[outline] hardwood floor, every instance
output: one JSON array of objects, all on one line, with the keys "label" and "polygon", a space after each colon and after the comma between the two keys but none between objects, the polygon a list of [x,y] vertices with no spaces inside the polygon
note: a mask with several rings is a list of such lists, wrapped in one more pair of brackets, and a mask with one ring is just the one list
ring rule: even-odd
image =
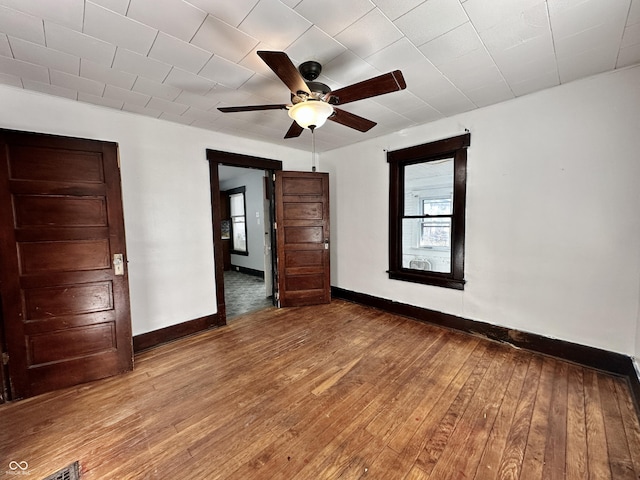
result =
[{"label": "hardwood floor", "polygon": [[626,381],[601,372],[335,299],[330,305],[263,311],[236,319],[231,325],[169,344],[138,355],[133,373],[0,406],[0,476],[11,477],[10,462],[28,462],[29,478],[43,478],[78,459],[84,479],[309,479],[356,478],[420,480],[469,479],[640,479],[640,427]]}]

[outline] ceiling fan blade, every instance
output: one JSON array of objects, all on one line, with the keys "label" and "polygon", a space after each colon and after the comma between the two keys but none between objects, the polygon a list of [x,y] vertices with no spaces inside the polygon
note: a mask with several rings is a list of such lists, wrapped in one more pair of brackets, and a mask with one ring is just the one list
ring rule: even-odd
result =
[{"label": "ceiling fan blade", "polygon": [[275,51],[258,51],[257,53],[260,57],[274,72],[293,94],[297,95],[298,92],[305,92],[308,96],[311,93],[305,81],[286,53]]},{"label": "ceiling fan blade", "polygon": [[328,119],[338,123],[357,130],[361,132],[365,132],[369,130],[374,127],[377,123],[367,119],[348,112],[334,107],[334,115],[330,116]]},{"label": "ceiling fan blade", "polygon": [[335,105],[342,105],[351,102],[401,90],[406,89],[406,83],[400,69],[392,72],[375,77],[331,92],[328,102]]},{"label": "ceiling fan blade", "polygon": [[270,105],[261,105],[247,106],[225,107],[219,107],[218,110],[225,113],[236,112],[243,112],[265,110],[269,110],[286,109],[287,105],[285,104],[274,104]]},{"label": "ceiling fan blade", "polygon": [[290,138],[294,138],[300,136],[304,129],[294,121],[287,132],[284,137],[286,139]]}]

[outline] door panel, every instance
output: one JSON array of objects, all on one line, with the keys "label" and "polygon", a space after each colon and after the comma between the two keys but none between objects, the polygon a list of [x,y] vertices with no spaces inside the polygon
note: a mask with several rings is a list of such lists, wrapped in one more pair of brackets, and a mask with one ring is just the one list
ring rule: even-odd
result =
[{"label": "door panel", "polygon": [[31,321],[51,319],[53,317],[92,313],[113,309],[113,295],[110,282],[97,282],[86,285],[77,285],[72,287],[64,286],[40,288],[24,289],[24,296],[26,317]]},{"label": "door panel", "polygon": [[[284,226],[284,231],[285,241],[289,244],[302,244],[298,246],[300,249],[307,248],[307,245],[301,245],[304,244],[309,244],[308,247],[314,248],[318,243],[322,243],[324,238],[325,230],[322,226],[312,227],[304,227]],[[312,220],[316,220],[314,217]]]},{"label": "door panel", "polygon": [[39,273],[45,274],[59,271],[98,270],[108,268],[110,264],[110,252],[108,239],[100,239],[102,240],[70,241],[31,242],[27,241],[17,243],[20,261],[20,272],[24,275]]},{"label": "door panel", "polygon": [[16,227],[21,228],[45,226],[49,225],[66,226],[107,226],[106,206],[104,198],[95,198],[89,197],[80,199],[61,196],[57,197],[52,196],[46,197],[31,195],[15,195],[14,200],[14,207],[16,219]]},{"label": "door panel", "polygon": [[307,219],[321,219],[323,214],[322,203],[317,202],[315,203],[288,203],[284,205],[283,218],[288,220]]},{"label": "door panel", "polygon": [[278,171],[276,175],[276,209],[278,264],[278,288],[280,307],[321,304],[330,302],[329,219],[328,174],[324,173],[296,172],[288,172]]},{"label": "door panel", "polygon": [[0,130],[0,253],[3,267],[0,274],[4,330],[9,358],[9,376],[12,398],[16,399],[117,374],[131,369],[133,365],[127,274],[116,275],[112,264],[113,254],[123,254],[126,263],[124,228],[116,145],[112,143]]}]

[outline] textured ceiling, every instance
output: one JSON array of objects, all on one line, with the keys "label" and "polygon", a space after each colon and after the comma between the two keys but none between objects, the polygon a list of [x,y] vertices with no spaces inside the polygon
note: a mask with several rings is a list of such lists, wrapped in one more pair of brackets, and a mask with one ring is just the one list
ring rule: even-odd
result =
[{"label": "textured ceiling", "polygon": [[308,130],[297,139],[282,139],[291,122],[284,110],[221,114],[216,107],[289,102],[289,91],[255,53],[259,50],[284,50],[296,64],[315,59],[324,65],[320,81],[335,89],[400,68],[407,82],[406,90],[347,104],[343,109],[379,123],[365,134],[330,121],[316,132],[317,149],[327,150],[503,101],[601,72],[640,63],[640,0],[171,0],[0,0],[0,83],[167,120],[304,149],[311,145]]}]

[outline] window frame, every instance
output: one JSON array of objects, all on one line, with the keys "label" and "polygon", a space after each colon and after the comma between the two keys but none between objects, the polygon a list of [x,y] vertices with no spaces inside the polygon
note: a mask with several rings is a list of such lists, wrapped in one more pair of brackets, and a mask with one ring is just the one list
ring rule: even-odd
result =
[{"label": "window frame", "polygon": [[[390,279],[399,280],[463,290],[465,285],[464,274],[466,196],[467,149],[470,144],[470,133],[424,144],[387,152],[387,160],[390,169],[389,198],[389,267],[388,274]],[[450,272],[446,273],[411,269],[402,267],[402,220],[406,218],[404,200],[404,171],[406,166],[440,160],[444,158],[453,158],[454,164],[453,197],[453,206],[451,230]]]},{"label": "window frame", "polygon": [[[229,198],[230,232],[230,253],[233,254],[247,256],[249,255],[248,246],[247,212],[246,207],[246,186],[236,187],[225,192]],[[235,247],[235,236],[236,222],[234,222],[234,217],[240,217],[244,218],[244,222],[245,250],[237,250]],[[231,196],[242,194],[242,199],[244,215],[239,215],[233,216],[231,213]]]}]

